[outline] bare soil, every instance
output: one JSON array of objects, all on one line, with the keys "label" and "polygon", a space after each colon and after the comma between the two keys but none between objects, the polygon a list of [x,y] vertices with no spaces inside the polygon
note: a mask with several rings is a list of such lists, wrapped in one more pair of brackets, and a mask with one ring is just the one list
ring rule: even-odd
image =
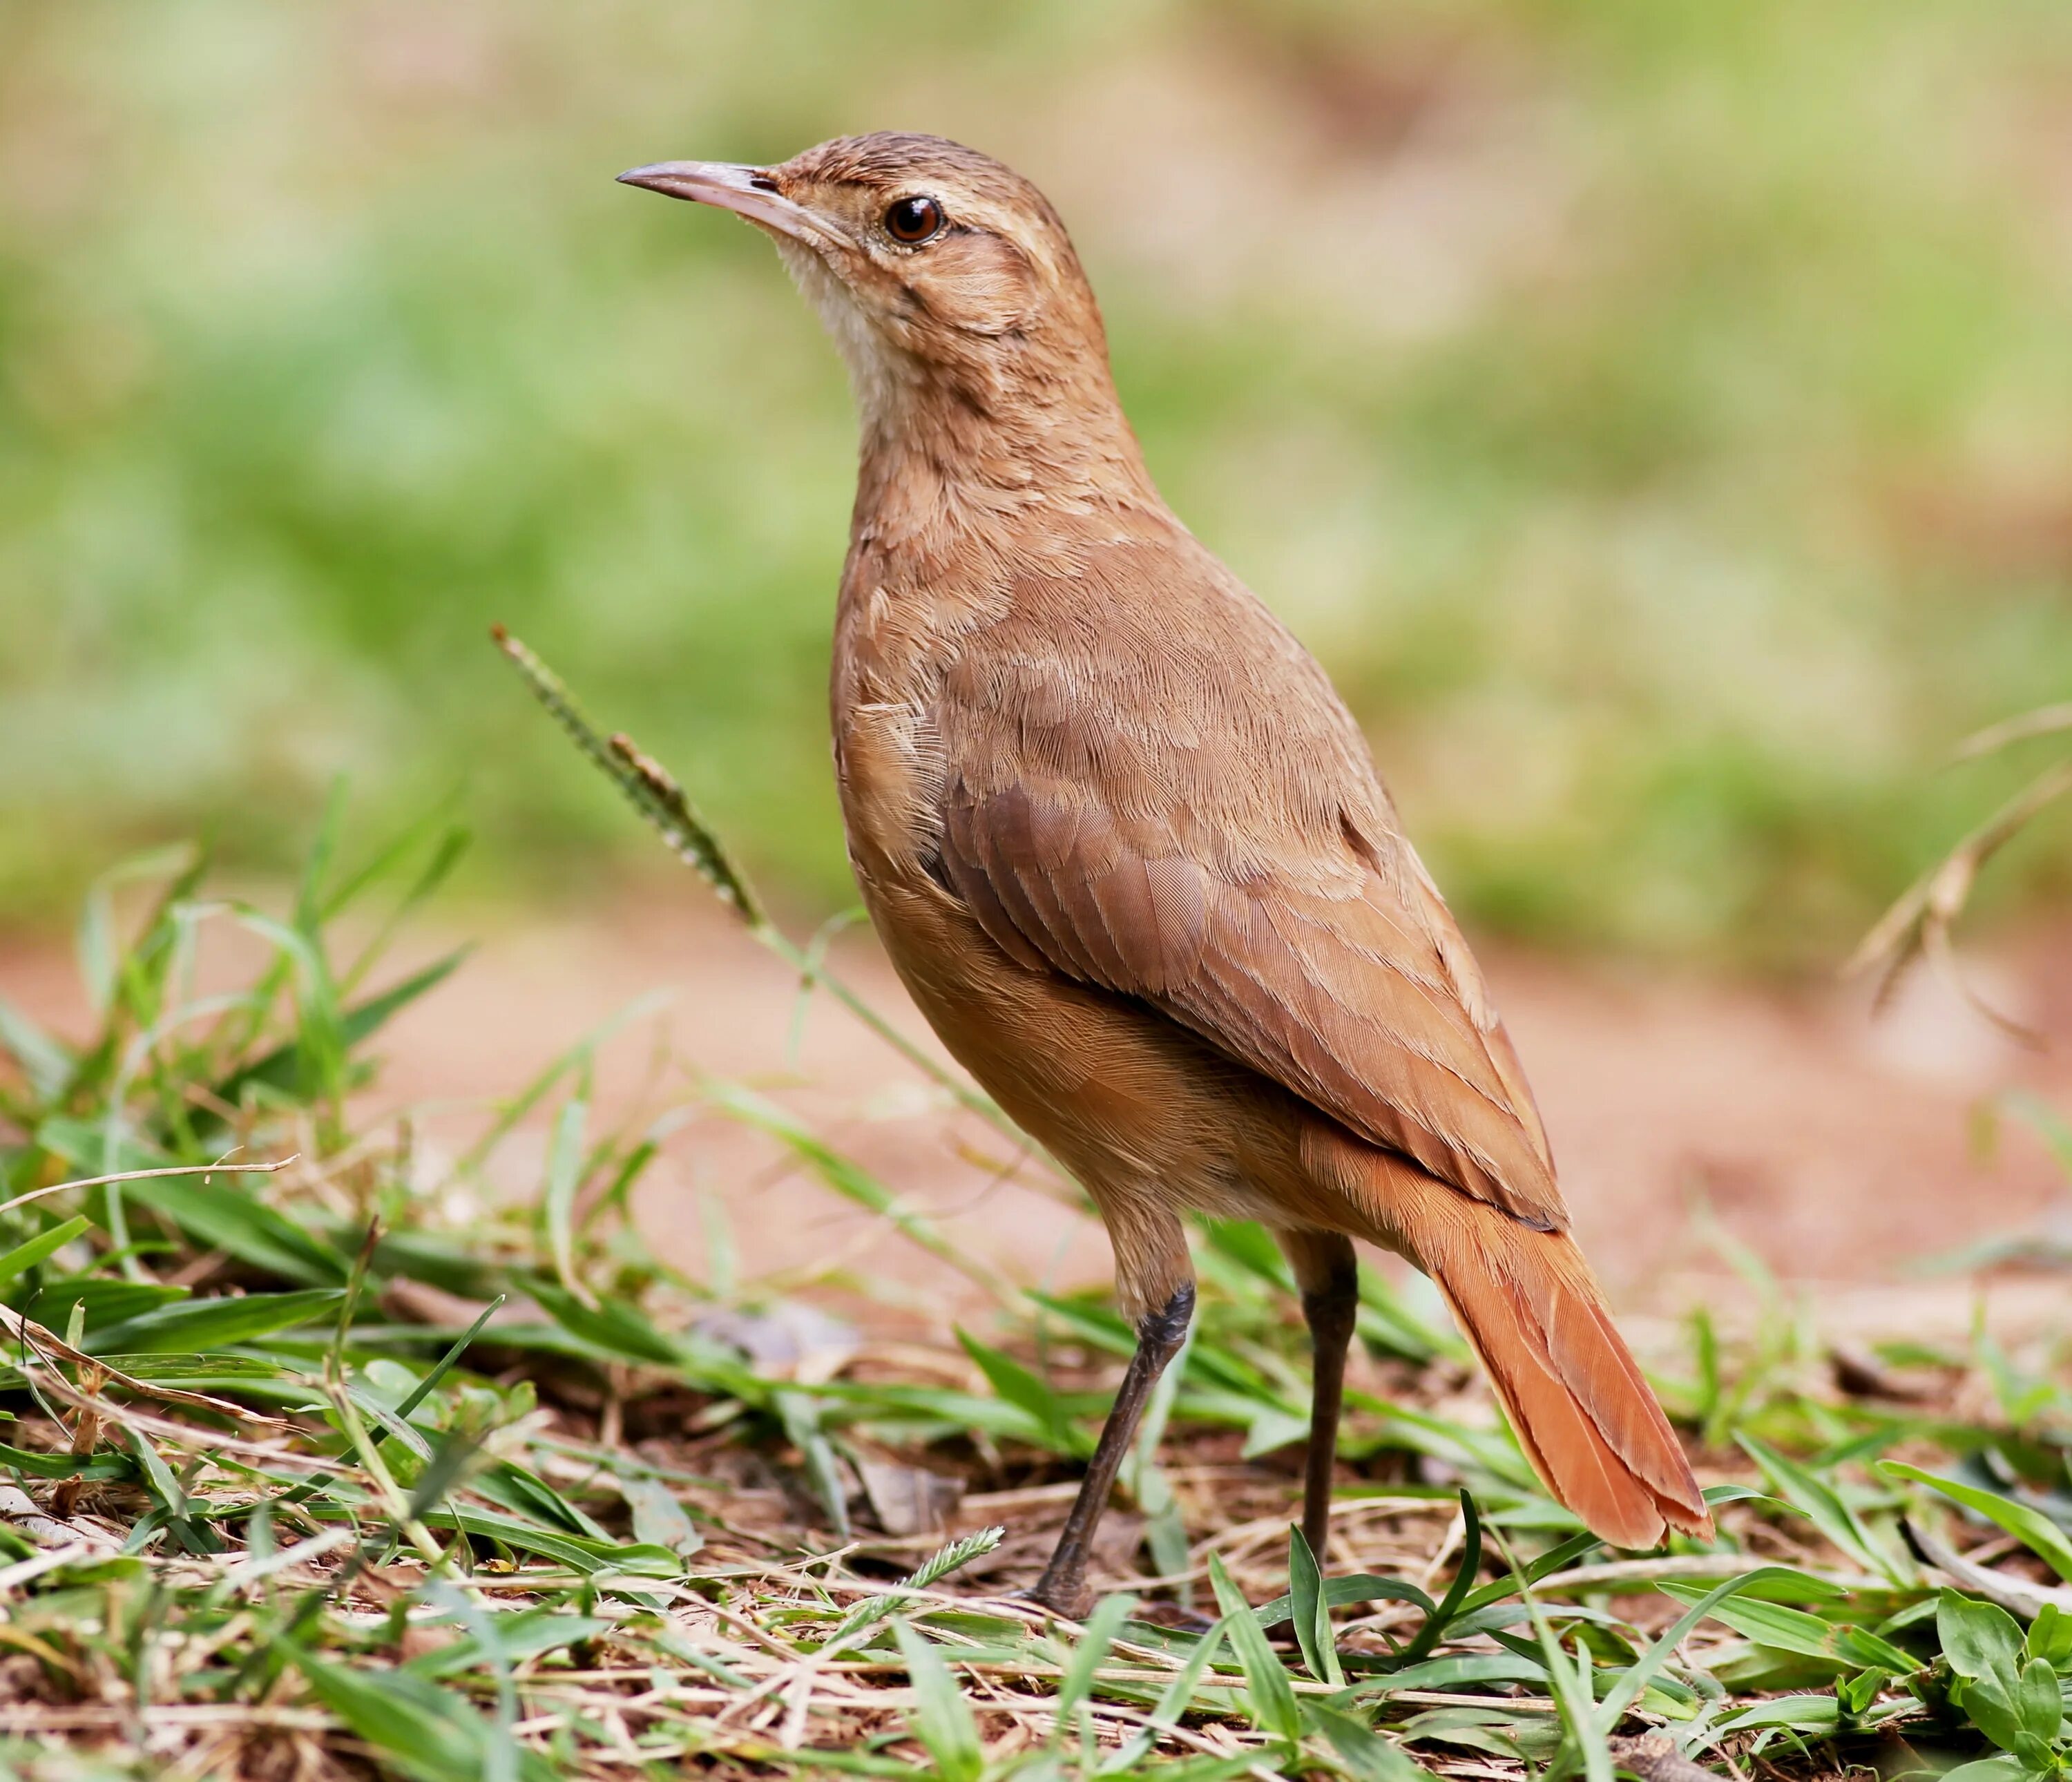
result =
[{"label": "bare soil", "polygon": [[[1780,988],[1483,948],[1483,959],[1540,1099],[1581,1239],[1622,1308],[1669,1313],[1726,1273],[1708,1220],[1839,1313],[1849,1291],[1906,1278],[1909,1264],[2016,1230],[2072,1230],[2072,1195],[2033,1128],[1990,1111],[2013,1090],[2072,1108],[2072,930],[2011,942],[1977,973],[1995,1002],[2057,1042],[2037,1052],[2004,1037],[1940,980],[1921,975],[1875,1019],[1864,994],[1828,984]],[[610,893],[578,917],[486,916],[462,927],[485,938],[459,973],[388,1030],[378,1105],[422,1107],[425,1143],[457,1145],[492,1100],[508,1094],[590,1029],[646,996],[667,997],[598,1047],[598,1118],[679,1105],[701,1076],[746,1084],[769,1095],[1013,1278],[1068,1289],[1105,1278],[1106,1244],[1065,1187],[948,1099],[836,1004],[821,997],[801,1010],[793,977],[686,879],[680,895],[647,889]],[[672,1130],[635,1203],[643,1238],[690,1272],[862,1286],[889,1312],[902,1303],[933,1324],[968,1300],[965,1283],[874,1216],[835,1197],[765,1135],[717,1113],[692,1110]],[[47,940],[0,939],[0,993],[43,1019],[76,1031],[84,1016],[66,949]],[[832,949],[837,970],[918,1040],[933,1043],[867,934],[850,932]],[[504,1163],[502,1187],[532,1192],[545,1134],[532,1134]],[[1971,1289],[1959,1279],[1942,1290],[1915,1288],[1961,1326]]]}]

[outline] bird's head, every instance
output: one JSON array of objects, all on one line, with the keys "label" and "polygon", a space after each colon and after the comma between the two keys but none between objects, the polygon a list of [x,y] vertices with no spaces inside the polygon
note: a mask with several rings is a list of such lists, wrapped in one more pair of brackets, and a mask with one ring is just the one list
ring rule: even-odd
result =
[{"label": "bird's head", "polygon": [[768,233],[848,359],[868,426],[894,418],[904,396],[931,392],[983,412],[1041,400],[1113,402],[1100,312],[1058,213],[1034,185],[999,162],[941,138],[886,133],[829,141],[771,167],[679,161],[636,168],[619,176],[623,183],[733,211]]}]

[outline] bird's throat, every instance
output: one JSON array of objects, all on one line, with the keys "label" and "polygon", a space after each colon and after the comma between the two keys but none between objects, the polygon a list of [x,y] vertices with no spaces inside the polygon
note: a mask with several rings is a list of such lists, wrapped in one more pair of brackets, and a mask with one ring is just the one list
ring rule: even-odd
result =
[{"label": "bird's throat", "polygon": [[983,511],[1047,500],[1141,501],[1157,499],[1100,352],[1054,364],[1035,342],[1004,353],[996,341],[965,361],[920,357],[890,337],[818,253],[800,243],[777,237],[778,252],[840,352],[849,373],[860,430],[859,512],[868,507],[894,526],[902,514],[944,516],[963,508]]}]

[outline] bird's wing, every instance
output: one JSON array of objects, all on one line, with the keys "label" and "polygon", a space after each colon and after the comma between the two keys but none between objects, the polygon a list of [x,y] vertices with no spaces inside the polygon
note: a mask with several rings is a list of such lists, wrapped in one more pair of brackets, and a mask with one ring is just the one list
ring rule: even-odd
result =
[{"label": "bird's wing", "polygon": [[997,943],[1020,961],[1145,1001],[1375,1143],[1408,1156],[1454,1187],[1538,1225],[1567,1225],[1543,1128],[1517,1060],[1459,931],[1396,822],[1357,730],[1315,665],[1248,595],[1224,578],[1207,598],[1166,603],[1157,623],[1130,622],[1145,602],[1087,616],[1084,586],[1071,589],[1072,623],[1018,590],[1017,614],[951,670],[939,719],[946,743],[940,875]]}]

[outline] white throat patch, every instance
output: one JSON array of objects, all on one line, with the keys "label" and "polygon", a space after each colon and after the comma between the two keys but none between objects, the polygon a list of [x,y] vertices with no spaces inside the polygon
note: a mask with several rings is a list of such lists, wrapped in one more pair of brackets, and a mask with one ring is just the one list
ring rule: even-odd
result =
[{"label": "white throat patch", "polygon": [[861,426],[868,433],[889,423],[903,389],[917,381],[903,354],[884,340],[852,293],[816,250],[801,242],[780,236],[772,236],[779,256],[801,292],[820,317],[846,363]]}]

